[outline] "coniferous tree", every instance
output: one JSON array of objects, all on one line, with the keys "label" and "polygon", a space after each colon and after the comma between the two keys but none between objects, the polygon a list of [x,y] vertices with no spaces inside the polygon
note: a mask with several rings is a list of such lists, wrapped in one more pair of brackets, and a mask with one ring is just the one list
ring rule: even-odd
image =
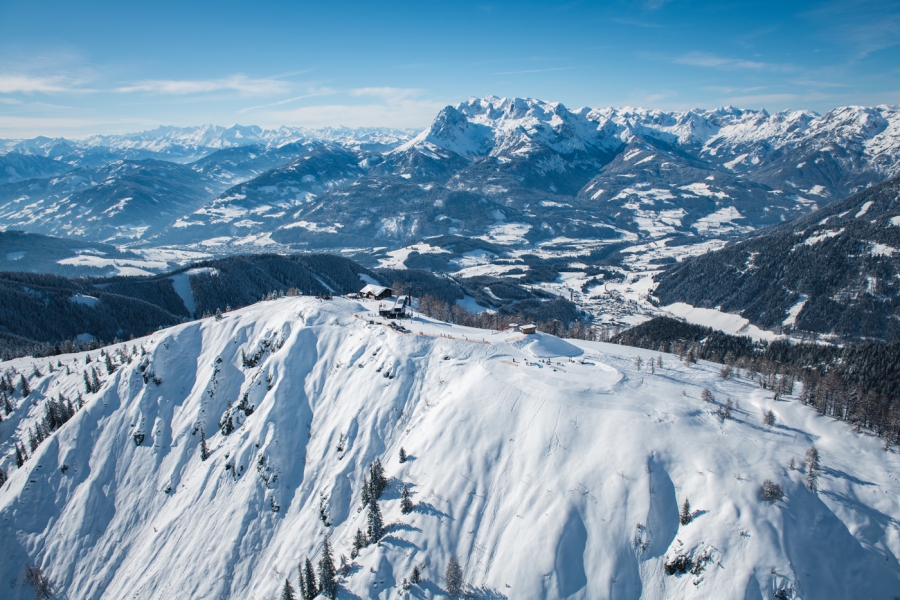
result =
[{"label": "coniferous tree", "polygon": [[369,543],[376,543],[380,540],[384,533],[383,518],[377,501],[374,497],[370,499],[368,515],[367,538]]},{"label": "coniferous tree", "polygon": [[807,473],[806,474],[807,484],[810,490],[815,491],[817,490],[819,465],[819,453],[814,445],[809,448],[806,454]]},{"label": "coniferous tree", "polygon": [[32,454],[34,453],[37,448],[39,444],[37,437],[32,429],[28,429],[28,441],[30,450]]},{"label": "coniferous tree", "polygon": [[369,480],[365,475],[362,481],[361,498],[362,504],[365,508],[369,504],[371,495],[371,489]]},{"label": "coniferous tree", "polygon": [[770,426],[774,425],[775,421],[775,416],[772,410],[768,410],[764,413],[764,417],[763,421],[765,425]]},{"label": "coniferous tree", "polygon": [[282,591],[281,600],[295,600],[294,590],[289,581],[288,578],[285,578],[284,586]]},{"label": "coniferous tree", "polygon": [[410,579],[411,584],[418,584],[421,580],[421,576],[419,568],[417,564],[413,569]]},{"label": "coniferous tree", "polygon": [[318,571],[319,579],[319,591],[327,598],[332,599],[336,598],[337,592],[336,571],[330,541],[327,535],[325,537],[322,555],[319,561],[319,567]]},{"label": "coniferous tree", "polygon": [[462,570],[455,556],[451,556],[448,562],[445,575],[448,593],[452,596],[457,596],[461,594],[463,585],[463,577]]},{"label": "coniferous tree", "polygon": [[92,393],[93,391],[92,383],[91,382],[86,371],[84,371],[83,374],[85,390],[86,393]]},{"label": "coniferous tree", "polygon": [[20,383],[21,387],[22,397],[26,398],[30,395],[31,391],[30,387],[26,378],[23,373],[20,378],[21,379]]},{"label": "coniferous tree", "polygon": [[99,391],[101,387],[101,385],[98,374],[96,368],[91,368],[91,383],[92,391],[95,393]]},{"label": "coniferous tree", "polygon": [[200,453],[201,461],[207,460],[209,456],[209,453],[206,441],[204,429],[201,426],[200,431]]},{"label": "coniferous tree", "polygon": [[373,496],[377,499],[381,496],[386,486],[388,481],[385,475],[383,467],[379,459],[376,458],[370,468],[370,483]]},{"label": "coniferous tree", "polygon": [[2,395],[2,403],[4,410],[6,416],[9,416],[13,410],[12,404],[8,394],[4,392]]},{"label": "coniferous tree", "polygon": [[402,446],[399,451],[399,461],[401,464],[406,462],[407,460],[407,455],[405,450]]},{"label": "coniferous tree", "polygon": [[355,559],[359,554],[360,550],[368,545],[368,542],[365,535],[359,527],[354,538],[353,547],[351,551],[351,558]]},{"label": "coniferous tree", "polygon": [[327,527],[331,527],[331,522],[328,515],[327,506],[327,498],[323,492],[320,496],[319,513],[319,517],[322,523]]},{"label": "coniferous tree", "polygon": [[0,488],[4,485],[8,478],[7,474],[1,467],[0,469]]},{"label": "coniferous tree", "polygon": [[712,393],[708,388],[704,388],[701,394],[701,399],[705,402],[710,402],[714,401],[714,397]]},{"label": "coniferous tree", "polygon": [[16,449],[16,461],[17,467],[21,468],[27,458],[27,454],[25,452],[24,448],[20,448],[20,446],[17,442],[15,445]]},{"label": "coniferous tree", "polygon": [[302,600],[314,600],[319,593],[319,590],[317,585],[315,572],[312,563],[307,556],[304,566],[299,567],[300,573],[300,592]]},{"label": "coniferous tree", "polygon": [[680,524],[685,525],[689,524],[692,520],[692,515],[689,501],[686,497],[685,500],[681,507],[680,516]]},{"label": "coniferous tree", "polygon": [[105,366],[108,374],[110,374],[110,375],[116,370],[114,365],[113,364],[109,353],[105,353]]},{"label": "coniferous tree", "polygon": [[413,511],[414,506],[411,500],[408,485],[404,484],[401,495],[401,510],[402,514],[408,514]]}]

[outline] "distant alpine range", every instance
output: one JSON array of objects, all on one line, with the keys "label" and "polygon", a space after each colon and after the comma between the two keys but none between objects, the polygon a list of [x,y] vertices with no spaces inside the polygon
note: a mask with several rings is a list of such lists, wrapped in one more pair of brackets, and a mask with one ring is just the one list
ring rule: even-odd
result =
[{"label": "distant alpine range", "polygon": [[845,106],[821,115],[808,111],[767,112],[732,108],[675,112],[635,108],[569,109],[561,104],[531,99],[474,98],[442,110],[426,130],[281,128],[273,130],[239,126],[165,127],[135,134],[68,139],[0,140],[0,227],[99,243],[215,248],[223,252],[245,252],[259,247],[314,248],[397,246],[433,235],[456,234],[532,244],[557,238],[650,240],[674,236],[701,239],[728,237],[797,217],[900,172],[900,108]]}]

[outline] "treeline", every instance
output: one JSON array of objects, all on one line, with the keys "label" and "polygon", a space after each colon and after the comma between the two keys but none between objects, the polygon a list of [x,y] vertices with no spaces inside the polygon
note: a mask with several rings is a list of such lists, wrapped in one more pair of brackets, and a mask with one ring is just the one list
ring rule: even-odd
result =
[{"label": "treeline", "polygon": [[[900,256],[890,249],[900,247],[900,228],[893,223],[900,213],[900,178],[894,178],[800,218],[714,252],[686,259],[657,276],[659,284],[654,293],[662,305],[678,302],[740,314],[762,328],[779,331],[791,326],[795,331],[837,335],[847,340],[876,339],[900,343]],[[784,325],[789,310],[804,301],[793,326]]]},{"label": "treeline", "polygon": [[611,342],[674,354],[689,363],[700,359],[723,364],[722,377],[731,377],[741,372],[778,396],[791,393],[798,384],[800,400],[814,407],[821,413],[872,431],[892,443],[900,443],[900,344],[876,342],[841,347],[806,343],[795,344],[785,340],[756,342],[748,337],[730,335],[705,327],[666,317],[659,317],[614,336]]},{"label": "treeline", "polygon": [[[319,254],[286,256],[272,255],[237,256],[194,264],[170,273],[146,277],[70,278],[55,275],[26,273],[0,273],[0,359],[5,360],[22,356],[47,356],[93,349],[106,344],[141,336],[200,316],[252,304],[271,294],[283,294],[293,289],[303,294],[349,293],[361,288],[360,274],[376,275],[353,261],[336,255]],[[195,307],[194,314],[190,313],[174,287],[172,277],[200,268],[206,270],[189,273],[189,281]]]},{"label": "treeline", "polygon": [[512,323],[534,323],[540,331],[561,337],[569,337],[592,340],[590,328],[582,322],[580,313],[575,305],[561,298],[554,300],[533,304],[529,301],[503,307],[496,311],[483,311],[479,313],[472,313],[462,306],[448,303],[435,296],[426,295],[419,300],[418,311],[432,318],[451,323],[483,329],[500,330],[506,329]]}]

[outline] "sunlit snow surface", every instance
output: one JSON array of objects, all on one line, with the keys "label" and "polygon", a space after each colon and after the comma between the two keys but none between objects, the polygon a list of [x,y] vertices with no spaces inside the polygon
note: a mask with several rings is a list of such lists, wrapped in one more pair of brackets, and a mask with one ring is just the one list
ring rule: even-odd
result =
[{"label": "sunlit snow surface", "polygon": [[[772,598],[774,591],[791,586],[797,599],[892,598],[900,587],[899,459],[877,440],[789,399],[775,403],[770,393],[747,379],[722,380],[717,364],[684,365],[668,354],[652,374],[647,364],[657,353],[619,346],[465,328],[419,319],[403,321],[409,333],[396,332],[370,316],[377,305],[339,299],[285,298],[161,331],[134,343],[146,349],[148,366],[162,384],[144,383],[137,358],[103,379],[101,392],[85,395],[86,407],[41,445],[20,470],[9,457],[13,441],[42,414],[45,397],[83,393],[84,355],[58,357],[73,370],[48,373],[48,359],[21,359],[0,365],[30,373],[35,362],[44,374],[31,382],[34,392],[2,424],[3,466],[12,476],[0,490],[3,598],[32,598],[33,590],[20,584],[27,561],[43,567],[59,598],[277,598],[286,576],[296,585],[297,563],[308,554],[315,561],[328,531],[337,554],[349,554],[353,534],[366,523],[359,501],[360,483],[370,461],[380,457],[392,482],[380,501],[388,532],[379,545],[365,548],[341,584],[340,598],[397,597],[399,582],[424,563],[424,582],[410,591],[411,597],[440,597],[446,561],[455,553],[476,596],[495,598]],[[821,452],[822,473],[818,495],[804,488],[802,472],[787,469],[814,442]],[[665,576],[665,556],[708,551],[713,559],[699,575]],[[226,438],[216,427],[223,410],[246,394],[257,410]],[[735,401],[734,419],[723,422],[699,396],[708,387],[718,403]],[[771,505],[758,498],[764,478],[784,486],[786,499]],[[276,342],[253,369],[242,367],[241,353],[253,354],[263,340]],[[409,483],[417,508],[407,516],[399,510],[400,482]],[[688,526],[678,526],[679,504],[688,497],[696,517]],[[195,428],[204,427],[212,456],[202,463]],[[325,494],[333,527],[326,529],[318,519],[319,494]],[[774,410],[776,426],[763,426],[762,411]],[[396,458],[401,445],[413,457],[402,466]]]}]

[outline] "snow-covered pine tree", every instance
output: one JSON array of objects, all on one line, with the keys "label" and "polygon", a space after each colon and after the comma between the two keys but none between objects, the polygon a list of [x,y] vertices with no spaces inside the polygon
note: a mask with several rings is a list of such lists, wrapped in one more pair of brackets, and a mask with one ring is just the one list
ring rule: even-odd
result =
[{"label": "snow-covered pine tree", "polygon": [[372,464],[370,470],[370,479],[372,492],[375,498],[380,498],[388,482],[380,459],[376,458]]},{"label": "snow-covered pine tree", "polygon": [[400,505],[402,514],[408,514],[413,511],[414,506],[411,500],[408,485],[404,484],[401,495],[401,501]]},{"label": "snow-covered pine tree", "polygon": [[399,461],[401,464],[406,462],[407,460],[407,455],[405,450],[402,446],[399,451]]},{"label": "snow-covered pine tree", "polygon": [[116,371],[115,367],[113,364],[109,353],[105,353],[105,366],[108,374],[110,375]]},{"label": "snow-covered pine tree", "polygon": [[38,437],[35,433],[36,430],[28,429],[28,441],[30,450],[32,455],[38,447],[39,443]]},{"label": "snow-covered pine tree", "polygon": [[83,371],[84,384],[86,393],[92,393],[93,390],[91,382],[86,371]]},{"label": "snow-covered pine tree", "polygon": [[367,539],[370,544],[378,542],[384,534],[383,526],[383,518],[376,498],[371,497],[368,507],[368,514]]},{"label": "snow-covered pine tree", "polygon": [[22,396],[23,398],[27,398],[31,392],[30,387],[26,378],[23,373],[20,378],[20,384]]},{"label": "snow-covered pine tree", "polygon": [[294,590],[289,581],[286,577],[285,580],[284,585],[280,599],[281,600],[295,600],[295,595]]},{"label": "snow-covered pine tree", "polygon": [[329,538],[326,534],[324,541],[324,545],[321,557],[319,561],[319,592],[331,600],[336,598],[337,592],[336,571],[331,547]]},{"label": "snow-covered pine tree", "polygon": [[7,473],[1,467],[0,469],[0,488],[4,485],[8,478]]},{"label": "snow-covered pine tree", "polygon": [[308,557],[306,557],[305,564],[298,567],[300,574],[300,592],[302,600],[314,600],[319,593],[319,590],[317,585],[315,572],[312,563]]},{"label": "snow-covered pine tree", "polygon": [[415,565],[411,574],[410,581],[413,584],[418,584],[421,580],[421,576],[419,566]]},{"label": "snow-covered pine tree", "polygon": [[96,368],[91,368],[91,383],[92,391],[95,393],[99,391],[101,387],[101,385],[98,374]]},{"label": "snow-covered pine tree", "polygon": [[772,410],[767,410],[764,414],[763,422],[767,426],[771,426],[775,424],[775,416]]},{"label": "snow-covered pine tree", "polygon": [[445,575],[447,587],[447,590],[451,596],[457,596],[461,594],[463,585],[463,574],[459,562],[455,556],[451,556],[448,562]]},{"label": "snow-covered pine tree", "polygon": [[209,455],[208,447],[206,441],[204,429],[201,426],[200,431],[200,442],[199,444],[201,461],[204,461],[208,459]]},{"label": "snow-covered pine tree", "polygon": [[362,481],[361,498],[362,506],[365,507],[370,503],[371,489],[369,480],[365,475]]},{"label": "snow-covered pine tree", "polygon": [[359,555],[360,550],[368,545],[368,542],[365,535],[360,528],[358,528],[354,538],[353,547],[351,551],[351,558],[354,559]]},{"label": "snow-covered pine tree", "polygon": [[16,461],[17,467],[21,468],[27,458],[27,454],[25,452],[24,448],[21,448],[17,442],[15,445],[16,449]]},{"label": "snow-covered pine tree", "polygon": [[221,417],[218,424],[221,432],[226,436],[233,432],[234,428],[232,405],[231,400],[228,400],[226,410]]},{"label": "snow-covered pine tree", "polygon": [[328,515],[327,506],[327,498],[324,493],[320,494],[319,513],[319,518],[326,528],[331,526],[331,522]]},{"label": "snow-covered pine tree", "polygon": [[819,465],[819,454],[814,444],[808,450],[805,457],[806,459],[807,472],[806,474],[807,484],[810,490],[815,491],[817,490]]},{"label": "snow-covered pine tree", "polygon": [[705,402],[712,402],[714,401],[714,397],[712,393],[708,388],[704,388],[701,394],[701,399]]},{"label": "snow-covered pine tree", "polygon": [[689,499],[685,498],[681,508],[680,515],[680,524],[684,526],[688,524],[692,521],[692,514]]}]

